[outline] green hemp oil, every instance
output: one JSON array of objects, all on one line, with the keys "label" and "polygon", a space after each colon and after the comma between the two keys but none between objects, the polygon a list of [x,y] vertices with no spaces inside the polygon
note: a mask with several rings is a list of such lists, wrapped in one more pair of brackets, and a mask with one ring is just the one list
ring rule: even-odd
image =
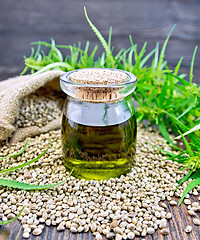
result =
[{"label": "green hemp oil", "polygon": [[[136,144],[136,124],[135,115],[133,115],[125,121],[116,122],[115,115],[109,114],[110,118],[106,118],[103,104],[97,108],[97,104],[89,103],[81,103],[70,99],[70,105],[81,105],[82,108],[86,108],[88,113],[87,117],[85,118],[77,119],[77,114],[74,110],[67,116],[64,112],[62,122],[62,140],[64,163],[68,170],[72,170],[74,167],[73,175],[79,178],[89,179],[104,180],[113,177],[117,177],[130,171],[134,164],[134,160]],[[96,114],[95,109],[98,110],[98,115],[103,117],[102,121],[95,121]],[[112,104],[107,111],[108,112],[115,110],[116,106]],[[91,125],[92,117],[95,124]],[[69,100],[66,103],[67,106],[69,104]],[[87,121],[89,117],[91,121]],[[123,103],[118,103],[119,105]]]}]

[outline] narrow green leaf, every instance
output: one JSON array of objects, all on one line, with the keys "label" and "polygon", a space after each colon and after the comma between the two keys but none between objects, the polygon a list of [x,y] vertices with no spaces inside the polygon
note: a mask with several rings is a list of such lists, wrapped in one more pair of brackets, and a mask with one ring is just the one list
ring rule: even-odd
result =
[{"label": "narrow green leaf", "polygon": [[199,169],[197,170],[196,170],[194,174],[191,174],[193,175],[189,178],[194,179],[195,179],[200,177],[200,169]]},{"label": "narrow green leaf", "polygon": [[136,62],[139,57],[137,53],[137,45],[133,43],[132,37],[133,36],[129,35],[129,39],[133,50],[134,52],[135,57],[134,55],[135,59]]},{"label": "narrow green leaf", "polygon": [[197,45],[194,50],[191,63],[190,70],[190,78],[189,79],[190,83],[192,83],[193,77],[193,73],[194,63],[195,57],[198,47]]},{"label": "narrow green leaf", "polygon": [[112,54],[110,49],[107,43],[100,32],[99,31],[90,20],[87,14],[86,8],[84,6],[84,10],[85,16],[90,26],[96,35],[99,39],[101,43],[105,50],[107,58],[111,61],[111,64],[114,69],[114,62]]},{"label": "narrow green leaf", "polygon": [[[183,100],[179,103],[178,107],[177,105],[173,105],[172,103],[172,105],[174,109],[177,108],[179,108],[184,107],[190,103],[191,103],[191,102],[193,99],[193,97],[191,97],[189,98],[184,100],[184,97]],[[176,118],[179,119],[179,117]]]},{"label": "narrow green leaf", "polygon": [[157,94],[157,92],[158,90],[156,86],[154,88],[149,95],[147,101],[147,105],[150,109],[151,107],[153,96],[154,98]]},{"label": "narrow green leaf", "polygon": [[27,71],[29,69],[26,65],[25,68],[23,70],[20,74],[20,75],[24,75]]},{"label": "narrow green leaf", "polygon": [[186,114],[196,105],[197,101],[197,96],[195,96],[194,98],[193,96],[190,106],[176,119],[180,119],[181,118]]},{"label": "narrow green leaf", "polygon": [[43,156],[44,156],[50,147],[50,142],[46,150],[38,156],[35,158],[22,164],[12,167],[8,169],[3,169],[5,170],[0,171],[0,175],[2,173],[4,173],[16,170],[23,167],[27,166],[37,161],[38,160]]},{"label": "narrow green leaf", "polygon": [[74,70],[74,69],[70,64],[62,62],[55,62],[57,63],[53,63],[49,64],[38,71],[34,74],[34,75],[50,70],[62,67],[66,68],[68,71]]},{"label": "narrow green leaf", "polygon": [[143,45],[143,46],[139,54],[139,59],[143,59],[142,58],[146,51],[147,42],[146,41]]},{"label": "narrow green leaf", "polygon": [[0,225],[5,225],[10,223],[17,219],[21,214],[23,211],[25,207],[23,206],[19,213],[13,218],[11,220],[5,221],[0,221]]},{"label": "narrow green leaf", "polygon": [[179,79],[179,82],[186,86],[190,86],[190,83],[185,80],[182,78],[171,73],[168,74],[170,75],[177,79],[178,81]]},{"label": "narrow green leaf", "polygon": [[166,128],[162,120],[161,119],[160,117],[158,120],[158,126],[161,133],[166,140],[171,144],[173,145],[171,146],[175,146],[169,135],[169,133],[168,133]]},{"label": "narrow green leaf", "polygon": [[155,54],[153,68],[156,69],[157,67],[159,55],[159,43],[156,43]]},{"label": "narrow green leaf", "polygon": [[109,49],[111,49],[111,44],[112,30],[112,25],[109,30],[108,44]]},{"label": "narrow green leaf", "polygon": [[182,131],[187,131],[188,129],[189,128],[185,126],[181,121],[177,119],[177,117],[170,113],[164,110],[162,111],[167,114],[177,126],[179,126]]},{"label": "narrow green leaf", "polygon": [[30,58],[34,58],[34,55],[35,51],[33,47],[31,49],[31,53]]},{"label": "narrow green leaf", "polygon": [[42,60],[42,55],[43,54],[39,53],[36,61],[39,62],[43,61]]},{"label": "narrow green leaf", "polygon": [[171,35],[173,31],[176,26],[175,24],[171,29],[165,41],[161,50],[160,57],[157,65],[157,69],[162,69],[161,66],[162,63],[165,56],[165,52],[167,45],[168,42]]},{"label": "narrow green leaf", "polygon": [[100,65],[103,67],[105,63],[105,52],[103,52],[100,58]]},{"label": "narrow green leaf", "polygon": [[[174,156],[171,156],[169,159],[173,161],[176,161],[183,164],[188,160],[188,157],[183,157],[183,153],[184,155],[186,151],[185,151],[182,149],[179,150],[181,151],[182,152]],[[180,149],[178,149],[176,149],[178,150]]]},{"label": "narrow green leaf", "polygon": [[136,116],[136,120],[138,124],[143,118],[144,116],[144,113],[140,113],[140,115],[137,111]]},{"label": "narrow green leaf", "polygon": [[164,153],[165,153],[170,156],[172,157],[176,157],[176,154],[169,152],[163,149],[158,147],[155,145],[154,145],[147,141],[146,143],[147,143],[152,146]]},{"label": "narrow green leaf", "polygon": [[85,47],[84,53],[86,56],[89,48],[90,43],[87,39]]},{"label": "narrow green leaf", "polygon": [[140,64],[141,69],[144,65],[155,52],[155,49],[154,49],[144,57],[140,63]]},{"label": "narrow green leaf", "polygon": [[177,182],[178,184],[175,190],[173,191],[176,191],[181,184],[189,179],[193,172],[193,168],[192,170],[189,170],[191,171],[180,180]]},{"label": "narrow green leaf", "polygon": [[[164,110],[163,109],[163,113],[165,113],[170,117],[172,121],[178,129],[182,129],[180,130],[185,132],[191,130],[186,126],[172,114]],[[196,136],[191,134],[189,137],[195,144],[199,145],[199,140]]]},{"label": "narrow green leaf", "polygon": [[174,75],[177,75],[181,65],[183,58],[184,57],[181,57],[178,63],[175,68],[174,73]]},{"label": "narrow green leaf", "polygon": [[[31,74],[34,74],[35,72],[34,66],[31,70]],[[28,64],[27,65],[28,67]]]},{"label": "narrow green leaf", "polygon": [[63,58],[62,54],[56,47],[55,41],[52,37],[51,42],[52,40],[52,47],[53,49],[56,53],[59,61],[62,62],[63,62]]},{"label": "narrow green leaf", "polygon": [[31,73],[33,74],[36,69],[38,71],[43,68],[43,66],[39,66],[31,64],[30,64],[27,62],[25,62],[26,66],[30,68],[31,68]]},{"label": "narrow green leaf", "polygon": [[171,105],[173,101],[172,100],[174,95],[175,87],[174,82],[174,78],[168,75],[168,72],[167,74],[167,78],[169,82],[169,91],[168,98],[166,103],[166,107],[167,106]]},{"label": "narrow green leaf", "polygon": [[125,70],[124,66],[114,57],[113,58],[114,60],[117,65],[118,68],[122,70]]},{"label": "narrow green leaf", "polygon": [[98,46],[96,45],[93,50],[90,56],[91,60],[92,58],[93,60],[96,53],[97,49],[98,51]]},{"label": "narrow green leaf", "polygon": [[38,44],[37,50],[35,54],[34,58],[36,61],[38,57],[40,52],[41,46],[42,45]]},{"label": "narrow green leaf", "polygon": [[[85,52],[81,49],[74,46],[68,45],[55,45],[56,48],[70,49],[70,47],[73,47],[73,49],[81,52],[83,53]],[[42,45],[46,47],[50,47],[51,49],[52,45],[52,44],[42,41],[35,41],[37,42],[32,42],[31,45]]]},{"label": "narrow green leaf", "polygon": [[2,157],[0,157],[0,160],[7,158],[16,157],[22,154],[26,149],[29,139],[28,138],[23,148],[17,153],[16,153]]},{"label": "narrow green leaf", "polygon": [[194,154],[189,144],[181,132],[179,130],[179,135],[180,133],[182,137],[188,152],[190,155],[191,156],[192,156],[193,158]]},{"label": "narrow green leaf", "polygon": [[57,48],[69,49],[72,48],[72,49],[81,53],[84,54],[84,50],[81,49],[77,47],[69,45],[56,45]]},{"label": "narrow green leaf", "polygon": [[160,106],[163,107],[164,105],[164,100],[167,94],[168,85],[167,81],[165,81],[160,94],[159,97]]},{"label": "narrow green leaf", "polygon": [[198,185],[200,184],[200,178],[198,178],[189,183],[181,197],[180,202],[179,200],[178,207],[180,205],[184,198],[187,194],[189,192]]},{"label": "narrow green leaf", "polygon": [[[183,132],[183,136],[187,135],[195,131],[200,130],[200,124],[199,124],[195,126],[188,131],[184,133]],[[180,138],[181,136],[182,135],[178,136],[177,135],[176,139]]]},{"label": "narrow green leaf", "polygon": [[133,65],[132,61],[133,57],[133,52],[134,52],[132,48],[131,47],[128,57],[128,62],[131,67]]},{"label": "narrow green leaf", "polygon": [[42,45],[47,47],[51,47],[53,46],[49,43],[42,41],[37,41],[35,42],[31,42],[31,45]]},{"label": "narrow green leaf", "polygon": [[14,180],[4,179],[6,178],[0,178],[0,185],[2,186],[14,188],[25,190],[42,190],[52,188],[57,186],[65,182],[67,179],[71,174],[73,170],[71,172],[66,179],[60,182],[52,184],[46,185],[38,185],[30,184],[22,182],[21,182]]},{"label": "narrow green leaf", "polygon": [[120,60],[122,53],[123,55],[124,49],[121,49],[117,54],[115,57],[115,59]]}]

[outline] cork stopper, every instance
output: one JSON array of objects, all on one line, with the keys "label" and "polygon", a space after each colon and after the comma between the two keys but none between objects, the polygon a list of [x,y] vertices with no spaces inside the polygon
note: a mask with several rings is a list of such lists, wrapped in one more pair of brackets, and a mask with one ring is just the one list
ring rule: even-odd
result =
[{"label": "cork stopper", "polygon": [[[123,72],[118,70],[102,69],[97,69],[93,68],[95,69],[85,69],[76,71],[70,74],[70,80],[74,83],[92,85],[92,86],[88,86],[84,87],[84,86],[76,88],[76,93],[75,95],[77,99],[81,101],[94,102],[98,103],[101,102],[113,102],[118,101],[124,97],[124,95],[119,93],[121,88],[122,90],[124,86],[120,87],[119,87],[115,85],[122,83],[126,83],[128,79],[128,75],[127,74]],[[97,87],[93,86],[97,85]]]},{"label": "cork stopper", "polygon": [[127,74],[123,73],[125,72],[111,70],[107,69],[85,69],[74,72],[70,75],[70,80],[77,83],[89,84],[96,85],[110,85],[115,84],[122,83],[127,81]]}]

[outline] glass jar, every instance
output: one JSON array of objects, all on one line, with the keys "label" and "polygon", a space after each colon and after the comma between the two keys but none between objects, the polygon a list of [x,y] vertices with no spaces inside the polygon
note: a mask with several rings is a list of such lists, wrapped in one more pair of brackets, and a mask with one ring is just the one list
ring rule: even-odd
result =
[{"label": "glass jar", "polygon": [[131,96],[136,87],[136,77],[130,73],[125,71],[112,69],[81,69],[65,73],[60,78],[61,89],[68,95],[64,104],[61,133],[64,164],[71,171],[73,168],[73,175],[79,178],[100,180],[104,180],[113,177],[117,177],[130,171],[134,165],[134,159],[136,147],[136,136],[137,128],[134,108]]}]

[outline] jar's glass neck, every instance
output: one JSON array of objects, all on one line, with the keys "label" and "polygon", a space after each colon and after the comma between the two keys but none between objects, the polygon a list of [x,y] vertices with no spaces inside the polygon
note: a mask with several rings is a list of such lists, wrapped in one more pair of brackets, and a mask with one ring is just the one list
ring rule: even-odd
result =
[{"label": "jar's glass neck", "polygon": [[60,80],[60,84],[63,91],[68,95],[80,101],[86,102],[101,103],[117,102],[123,99],[134,91],[136,87],[136,77],[132,74],[125,71],[113,69],[112,71],[115,72],[119,72],[127,75],[124,76],[127,76],[127,81],[116,84],[114,79],[113,79],[114,84],[95,84],[97,85],[92,84],[76,82],[71,81],[70,76],[72,74],[83,70],[84,69],[80,70],[77,70],[69,72],[61,76]]},{"label": "jar's glass neck", "polygon": [[134,91],[136,87],[136,83],[131,84],[127,86],[115,87],[116,88],[106,86],[105,88],[101,87],[102,88],[97,87],[93,88],[83,87],[78,87],[71,85],[67,85],[61,81],[60,84],[63,91],[69,96],[81,102],[101,103],[107,103],[118,102],[122,100],[128,96]]},{"label": "jar's glass neck", "polygon": [[63,112],[68,119],[73,123],[73,122],[78,123],[83,125],[98,126],[108,126],[113,125],[120,124],[126,121],[132,116],[135,114],[134,109],[133,103],[131,97],[132,96],[128,96],[124,99],[118,102],[104,103],[95,103],[78,101],[78,100],[68,96],[66,100],[65,101],[64,110]]}]

